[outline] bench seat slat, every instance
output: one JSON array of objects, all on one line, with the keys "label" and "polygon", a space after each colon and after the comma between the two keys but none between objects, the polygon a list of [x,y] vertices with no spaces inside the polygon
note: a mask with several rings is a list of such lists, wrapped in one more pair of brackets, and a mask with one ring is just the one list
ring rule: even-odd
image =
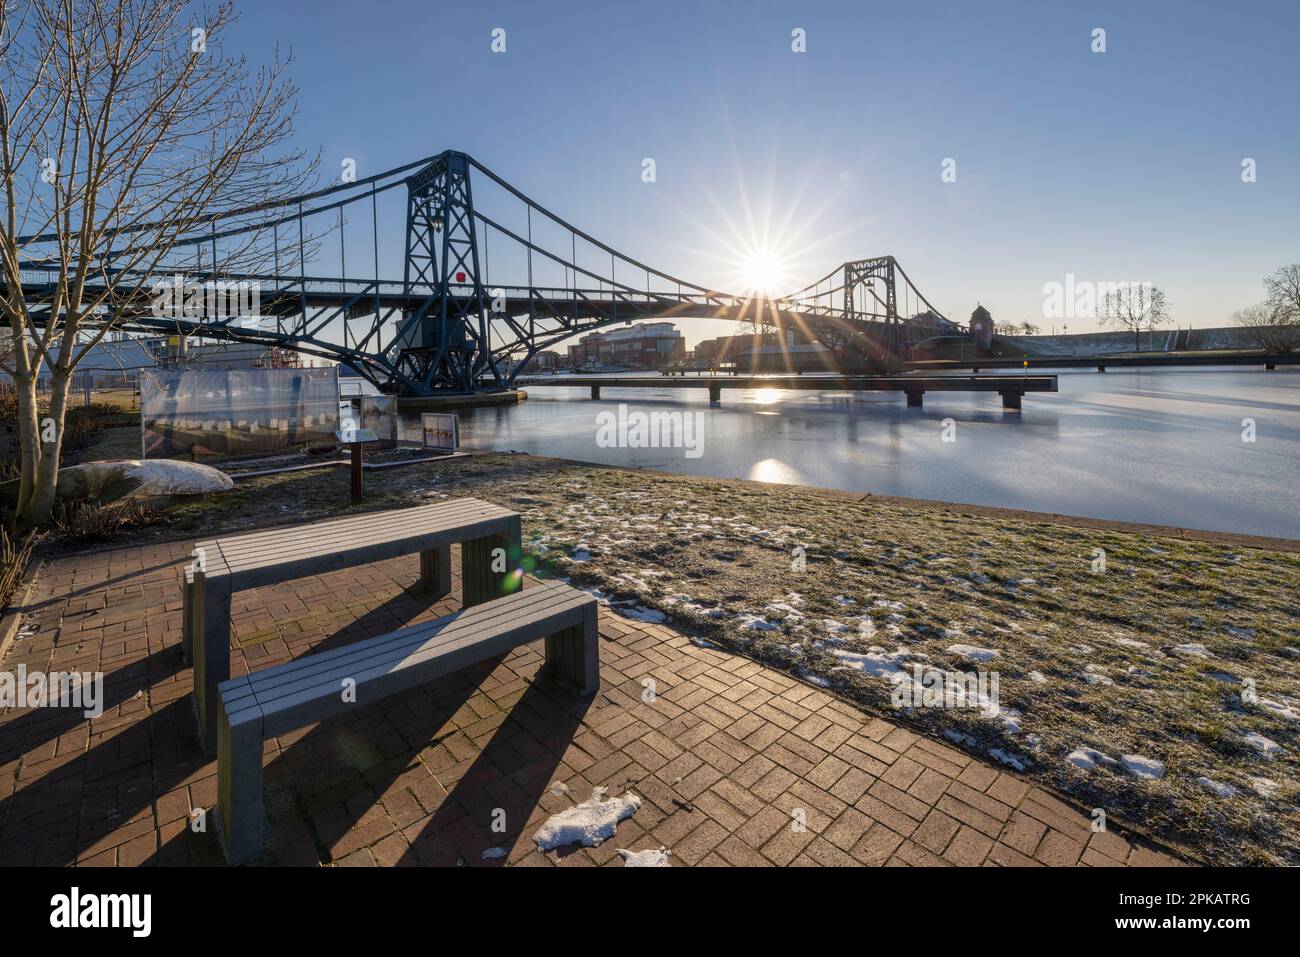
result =
[{"label": "bench seat slat", "polygon": [[404,627],[385,634],[347,644],[340,647],[303,656],[262,671],[253,672],[248,676],[252,689],[265,696],[278,686],[341,663],[345,666],[356,659],[369,657],[383,650],[386,645],[397,646],[422,640],[454,623],[462,628],[489,625],[499,617],[540,613],[540,609],[557,601],[557,595],[570,599],[585,594],[572,589],[559,590],[547,582],[508,596],[509,604],[500,599],[424,622]]},{"label": "bench seat slat", "polygon": [[329,540],[341,534],[353,535],[373,533],[378,537],[386,531],[445,518],[451,521],[463,513],[477,511],[487,514],[503,516],[514,514],[507,509],[477,499],[465,498],[407,509],[365,514],[321,521],[305,526],[291,526],[225,537],[198,543],[198,545],[221,545],[228,555],[237,556],[260,546],[277,546],[287,542]]}]

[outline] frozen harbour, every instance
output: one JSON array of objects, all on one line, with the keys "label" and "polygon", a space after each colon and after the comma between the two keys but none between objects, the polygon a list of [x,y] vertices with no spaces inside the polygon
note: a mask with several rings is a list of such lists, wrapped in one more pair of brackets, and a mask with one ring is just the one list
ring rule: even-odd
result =
[{"label": "frozen harbour", "polygon": [[[702,390],[609,389],[601,400],[591,401],[585,389],[535,388],[521,405],[461,411],[461,437],[466,446],[700,475],[749,479],[1219,531],[1300,539],[1300,368],[1283,367],[1272,373],[1259,369],[1059,371],[1059,393],[1028,396],[1022,413],[1003,413],[995,396],[947,393],[928,396],[924,409],[909,409],[896,394],[797,393],[766,390],[726,392],[720,407],[710,407]],[[646,411],[701,411],[700,456],[688,457],[682,448],[603,447],[597,440],[597,414],[623,404]],[[403,422],[403,437],[418,439],[418,417]]]}]

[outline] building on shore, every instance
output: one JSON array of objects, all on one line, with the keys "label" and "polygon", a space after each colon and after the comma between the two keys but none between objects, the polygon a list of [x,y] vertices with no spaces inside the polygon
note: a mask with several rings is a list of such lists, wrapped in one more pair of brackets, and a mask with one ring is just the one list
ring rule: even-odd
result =
[{"label": "building on shore", "polygon": [[568,366],[575,369],[595,365],[624,367],[639,370],[653,370],[684,359],[686,355],[685,338],[672,322],[648,322],[601,332],[593,332],[583,336],[576,343],[568,347]]},{"label": "building on shore", "polygon": [[809,338],[796,329],[786,329],[783,333],[771,332],[761,334],[747,333],[704,340],[696,345],[692,355],[695,365],[715,369],[734,369],[739,372],[773,372],[834,371],[836,359],[833,352],[823,344]]}]

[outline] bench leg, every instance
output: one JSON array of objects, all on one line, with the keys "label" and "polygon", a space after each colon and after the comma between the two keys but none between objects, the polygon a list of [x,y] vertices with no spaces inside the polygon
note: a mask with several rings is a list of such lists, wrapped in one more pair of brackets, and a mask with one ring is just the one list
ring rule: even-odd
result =
[{"label": "bench leg", "polygon": [[259,854],[263,848],[265,813],[263,803],[262,730],[259,723],[247,722],[231,727],[229,719],[219,701],[217,747],[218,775],[217,809],[227,859],[232,864],[237,864]]},{"label": "bench leg", "polygon": [[182,587],[182,651],[183,663],[188,665],[193,663],[194,605],[194,570],[188,566],[184,571]]},{"label": "bench leg", "polygon": [[195,609],[195,625],[192,640],[194,700],[201,741],[205,752],[211,753],[216,745],[217,712],[219,700],[218,685],[229,678],[231,593],[228,584],[211,582],[196,575],[194,602],[202,605]]},{"label": "bench leg", "polygon": [[443,597],[451,592],[451,545],[447,544],[420,552],[420,578],[421,586],[435,597]]},{"label": "bench leg", "polygon": [[545,638],[546,669],[566,682],[574,685],[582,696],[593,695],[599,689],[599,640],[597,622],[597,608],[594,604],[585,608],[583,624],[559,631]]},{"label": "bench leg", "polygon": [[519,519],[515,518],[510,529],[504,533],[499,533],[464,542],[461,547],[461,567],[463,606],[468,608],[518,590],[522,586],[521,549],[521,531]]}]

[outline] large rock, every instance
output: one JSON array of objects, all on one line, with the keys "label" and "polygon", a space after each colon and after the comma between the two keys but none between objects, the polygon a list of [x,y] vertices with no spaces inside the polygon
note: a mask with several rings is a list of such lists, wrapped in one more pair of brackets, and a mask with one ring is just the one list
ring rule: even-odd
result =
[{"label": "large rock", "polygon": [[[166,460],[115,460],[88,463],[60,468],[57,492],[60,499],[86,499],[102,505],[125,498],[165,495],[196,495],[227,490],[233,487],[233,480],[226,474],[212,467],[196,463]],[[18,480],[0,485],[0,500],[12,507],[17,502]]]}]

